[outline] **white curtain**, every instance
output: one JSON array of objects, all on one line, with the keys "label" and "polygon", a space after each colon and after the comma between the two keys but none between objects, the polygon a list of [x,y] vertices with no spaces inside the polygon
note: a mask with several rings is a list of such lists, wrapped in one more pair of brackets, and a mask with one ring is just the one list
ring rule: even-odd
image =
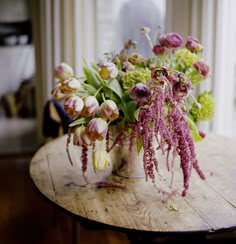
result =
[{"label": "white curtain", "polygon": [[54,85],[55,81],[53,77],[53,69],[61,62],[65,62],[71,65],[74,69],[75,73],[79,75],[82,71],[82,67],[83,57],[86,57],[86,60],[90,61],[94,60],[96,51],[95,28],[95,0],[44,0],[36,1],[32,0],[31,3],[33,22],[33,34],[36,58],[36,78],[37,114],[38,132],[39,140],[42,141],[42,132],[43,110],[47,100],[51,98],[51,91]]},{"label": "white curtain", "polygon": [[236,2],[233,0],[181,0],[167,0],[167,31],[175,31],[180,33],[184,36],[192,35],[200,39],[205,48],[204,51],[204,56],[206,63],[208,63],[211,69],[211,76],[207,81],[202,83],[199,90],[212,90],[216,103],[216,112],[212,123],[206,122],[199,125],[205,132],[212,131],[216,133],[232,137],[233,114],[235,75],[235,68],[236,64],[235,53],[236,30],[235,26],[236,16],[234,12],[236,8]]}]

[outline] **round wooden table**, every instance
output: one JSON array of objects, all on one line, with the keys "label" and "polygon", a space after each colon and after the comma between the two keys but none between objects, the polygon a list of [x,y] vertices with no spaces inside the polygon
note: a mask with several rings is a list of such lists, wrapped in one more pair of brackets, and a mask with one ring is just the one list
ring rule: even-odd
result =
[{"label": "round wooden table", "polygon": [[[181,169],[177,166],[175,174],[174,185],[178,193],[172,196],[163,195],[150,183],[145,181],[145,179],[126,179],[115,176],[110,176],[110,180],[124,184],[127,188],[123,189],[107,187],[98,187],[93,183],[103,179],[105,175],[110,175],[110,167],[104,172],[94,174],[91,168],[88,169],[87,176],[91,183],[86,185],[81,173],[80,150],[71,144],[70,150],[74,166],[69,163],[65,148],[67,136],[63,136],[48,143],[40,148],[32,159],[30,166],[30,174],[33,181],[40,192],[57,205],[75,215],[95,222],[104,224],[108,227],[115,227],[126,231],[128,230],[145,231],[159,233],[179,233],[202,232],[206,233],[227,230],[234,230],[236,226],[236,141],[234,140],[212,134],[207,136],[204,141],[196,143],[196,148],[199,164],[206,176],[205,182],[199,178],[195,171],[192,172],[189,191],[186,197],[181,196],[183,181]],[[164,190],[170,180],[166,178],[165,169],[165,160],[159,159],[159,166],[161,171],[157,182],[157,186]]]}]

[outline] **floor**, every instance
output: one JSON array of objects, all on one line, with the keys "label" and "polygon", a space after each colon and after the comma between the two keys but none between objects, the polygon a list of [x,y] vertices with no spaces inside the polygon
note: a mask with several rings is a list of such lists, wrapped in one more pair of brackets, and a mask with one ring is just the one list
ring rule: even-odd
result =
[{"label": "floor", "polygon": [[[31,121],[31,126],[26,126],[26,122],[18,123],[15,121],[8,122],[1,128],[4,123],[0,122],[1,149],[0,158],[0,244],[66,244],[70,243],[77,244],[127,244],[132,243],[125,234],[120,232],[107,230],[88,230],[83,227],[71,217],[66,214],[62,211],[54,206],[38,192],[30,178],[28,169],[30,161],[36,149],[34,129],[35,124]],[[136,244],[143,243],[176,243],[176,241],[181,241],[181,243],[193,243],[194,239],[189,239],[185,242],[181,239],[160,238],[156,237],[151,240],[146,238],[141,238],[137,235],[132,238],[136,240],[132,242]],[[229,234],[225,235],[220,235],[213,238],[210,237],[206,240],[197,241],[197,243],[235,243],[235,235]]]},{"label": "floor", "polygon": [[37,149],[38,145],[37,146],[36,124],[36,120],[32,118],[10,118],[0,117],[0,154],[6,154],[27,152],[31,152]]}]

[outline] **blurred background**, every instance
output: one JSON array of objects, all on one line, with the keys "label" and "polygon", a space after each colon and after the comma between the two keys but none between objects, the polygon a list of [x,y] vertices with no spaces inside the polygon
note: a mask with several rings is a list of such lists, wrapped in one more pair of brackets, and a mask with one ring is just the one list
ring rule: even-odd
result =
[{"label": "blurred background", "polygon": [[[36,149],[46,141],[50,135],[43,134],[43,128],[45,121],[45,108],[47,103],[51,98],[51,91],[56,81],[53,76],[53,68],[63,61],[69,64],[74,68],[76,75],[82,75],[83,57],[89,62],[98,62],[102,57],[104,52],[119,52],[125,40],[132,39],[138,42],[138,50],[145,56],[149,55],[147,48],[147,42],[139,32],[140,26],[148,26],[151,30],[151,36],[154,42],[158,31],[169,32],[178,32],[186,39],[188,35],[196,36],[202,43],[204,47],[204,57],[211,69],[211,77],[199,87],[199,91],[207,89],[212,91],[216,101],[216,113],[213,121],[199,124],[204,132],[212,132],[229,137],[236,138],[236,28],[234,24],[236,20],[236,1],[232,0],[102,0],[0,0],[0,146],[0,168],[1,190],[5,195],[0,193],[0,238],[2,230],[9,234],[5,229],[14,213],[10,209],[22,206],[18,213],[25,225],[24,231],[28,233],[32,226],[23,221],[26,216],[32,220],[32,211],[27,208],[26,200],[28,193],[31,197],[31,204],[38,202],[41,208],[44,203],[33,193],[35,189],[29,185],[28,166],[30,160]],[[21,243],[37,243],[25,239]],[[12,197],[20,192],[23,193],[17,198]],[[52,210],[45,205],[45,212]],[[32,233],[38,233],[35,228]],[[41,226],[38,231],[45,228]],[[34,217],[40,219],[38,215]]]},{"label": "blurred background", "polygon": [[0,153],[8,152],[33,151],[45,141],[42,129],[44,108],[51,96],[50,92],[55,82],[52,72],[54,67],[63,61],[74,67],[76,73],[80,75],[82,70],[83,57],[89,62],[96,62],[102,58],[104,52],[110,51],[117,52],[121,49],[125,40],[132,39],[138,42],[138,51],[145,56],[151,55],[148,44],[143,35],[139,35],[139,27],[146,25],[151,29],[151,38],[155,42],[158,31],[168,32],[173,31],[179,32],[186,39],[187,35],[192,35],[200,39],[204,46],[204,58],[211,68],[211,75],[208,81],[203,83],[199,90],[211,89],[216,100],[216,114],[213,122],[200,125],[205,132],[212,131],[216,133],[235,138],[236,98],[235,51],[236,31],[232,24],[236,20],[232,10],[236,5],[235,1],[209,0],[202,1],[186,0],[175,1],[171,0],[115,0],[111,1],[101,0],[72,0],[68,1],[58,0],[43,0],[39,1],[23,0],[0,0],[0,70],[1,74],[0,105]]}]

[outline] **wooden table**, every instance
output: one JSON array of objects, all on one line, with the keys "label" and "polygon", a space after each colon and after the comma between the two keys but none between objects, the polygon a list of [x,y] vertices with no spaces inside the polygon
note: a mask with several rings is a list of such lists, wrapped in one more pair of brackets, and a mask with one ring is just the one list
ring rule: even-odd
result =
[{"label": "wooden table", "polygon": [[[143,179],[126,179],[115,176],[110,176],[113,181],[120,182],[126,185],[126,189],[112,188],[97,188],[93,183],[103,179],[105,175],[110,175],[110,168],[101,173],[95,174],[89,168],[87,175],[92,184],[86,185],[81,173],[80,152],[78,147],[71,146],[70,149],[74,166],[70,166],[65,149],[66,139],[66,135],[50,142],[39,149],[33,158],[30,165],[30,174],[36,186],[40,192],[57,205],[75,215],[96,223],[105,224],[107,228],[111,227],[126,231],[131,230],[158,233],[209,233],[230,230],[234,230],[236,226],[236,141],[228,138],[215,135],[208,135],[205,140],[196,144],[196,149],[200,165],[207,178],[205,181],[201,180],[193,170],[190,182],[190,189],[186,197],[181,197],[182,185],[182,176],[181,171],[178,166],[174,183],[179,192],[172,197],[160,194],[154,186]],[[163,188],[168,185],[164,170],[162,175],[159,176],[158,187]],[[162,158],[159,163],[160,168],[165,168],[165,163]]]}]

